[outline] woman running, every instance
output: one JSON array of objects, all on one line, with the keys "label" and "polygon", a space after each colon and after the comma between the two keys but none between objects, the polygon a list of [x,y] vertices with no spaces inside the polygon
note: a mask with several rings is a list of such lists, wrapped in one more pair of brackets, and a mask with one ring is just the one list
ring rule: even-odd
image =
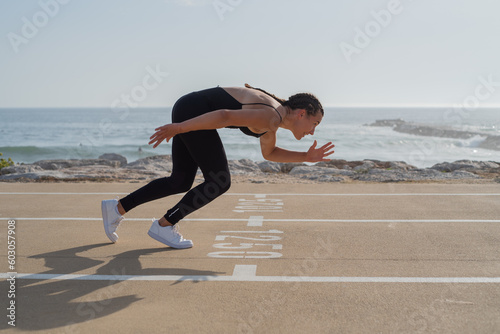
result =
[{"label": "woman running", "polygon": [[[163,141],[172,139],[172,155],[173,169],[170,176],[155,180],[125,197],[119,200],[106,200],[102,202],[102,211],[104,227],[107,236],[114,243],[118,238],[116,231],[122,220],[125,213],[144,203],[171,195],[186,192],[183,198],[160,219],[154,221],[148,233],[152,238],[173,248],[189,248],[193,246],[192,241],[184,239],[177,229],[177,223],[186,216],[217,198],[229,189],[231,182],[227,159],[223,145],[216,129],[223,128],[237,128],[247,135],[259,138],[263,157],[268,160],[278,162],[308,162],[329,161],[326,157],[334,153],[331,149],[335,146],[330,142],[317,149],[316,140],[307,152],[299,152],[283,149],[276,146],[276,133],[279,128],[290,130],[298,141],[308,134],[313,135],[324,114],[321,103],[313,94],[301,93],[292,96],[287,100],[283,100],[261,89],[252,87],[246,84],[245,87],[218,87],[191,93],[180,98],[172,107],[172,123],[159,127],[150,138],[154,149]],[[198,167],[202,170],[205,181],[191,190]]]}]

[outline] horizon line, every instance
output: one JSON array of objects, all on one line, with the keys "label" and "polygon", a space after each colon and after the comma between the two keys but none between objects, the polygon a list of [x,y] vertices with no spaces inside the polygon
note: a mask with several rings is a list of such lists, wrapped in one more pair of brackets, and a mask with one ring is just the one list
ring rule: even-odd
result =
[{"label": "horizon line", "polygon": [[[395,108],[456,108],[458,107],[466,109],[463,105],[459,104],[389,104],[384,105],[372,104],[352,105],[346,104],[340,105],[326,105],[325,108]],[[8,106],[6,107],[0,106],[0,110],[11,109],[104,109],[123,110],[146,109],[155,109],[172,108],[172,106],[146,106],[130,108],[114,108],[103,106]],[[490,104],[469,109],[489,109],[500,108],[500,104]]]}]

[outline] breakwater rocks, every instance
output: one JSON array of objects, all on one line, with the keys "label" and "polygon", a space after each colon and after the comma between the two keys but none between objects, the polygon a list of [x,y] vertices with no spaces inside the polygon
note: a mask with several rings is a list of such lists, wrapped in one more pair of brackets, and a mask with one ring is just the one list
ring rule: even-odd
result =
[{"label": "breakwater rocks", "polygon": [[449,138],[462,139],[470,139],[475,137],[481,139],[478,145],[478,147],[486,149],[500,151],[500,136],[493,135],[477,132],[463,131],[446,128],[424,125],[408,122],[401,119],[395,119],[391,120],[379,120],[367,126],[384,127],[392,127],[393,130],[397,132],[405,133],[422,136]]},{"label": "breakwater rocks", "polygon": [[[358,181],[369,182],[410,182],[420,181],[427,182],[460,180],[469,182],[473,181],[488,182],[500,182],[500,162],[471,161],[467,160],[440,163],[428,168],[418,168],[403,162],[367,160],[357,161],[334,160],[326,162],[320,162],[313,165],[300,163],[279,163],[267,161],[256,162],[247,159],[229,161],[229,166],[233,179],[237,182],[241,181],[263,183],[267,182],[271,183],[348,182]],[[152,156],[129,163],[122,155],[108,154],[95,159],[72,160],[44,160],[29,164],[18,165],[2,168],[0,172],[0,181],[9,182],[87,181],[94,182],[129,182],[148,181],[156,178],[168,176],[172,169],[172,160],[170,155]],[[203,177],[198,170],[198,181]]]}]

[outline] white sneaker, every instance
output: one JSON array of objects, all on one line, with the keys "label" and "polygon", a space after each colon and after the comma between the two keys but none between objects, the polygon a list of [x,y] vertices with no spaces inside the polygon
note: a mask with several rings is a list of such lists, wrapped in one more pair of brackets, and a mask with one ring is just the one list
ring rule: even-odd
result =
[{"label": "white sneaker", "polygon": [[173,248],[177,248],[181,249],[194,247],[192,241],[184,239],[182,235],[180,234],[176,225],[172,226],[166,226],[164,227],[160,226],[158,220],[154,220],[151,227],[148,232],[148,235],[154,239]]},{"label": "white sneaker", "polygon": [[117,206],[118,204],[118,200],[115,199],[111,200],[106,200],[102,201],[102,205],[101,205],[103,221],[105,232],[108,238],[114,243],[118,240],[118,236],[115,232],[123,219],[123,217],[118,212]]}]

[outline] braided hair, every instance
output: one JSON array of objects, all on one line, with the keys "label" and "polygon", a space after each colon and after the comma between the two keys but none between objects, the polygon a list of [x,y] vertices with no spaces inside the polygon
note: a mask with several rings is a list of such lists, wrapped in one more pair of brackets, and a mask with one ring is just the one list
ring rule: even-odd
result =
[{"label": "braided hair", "polygon": [[292,109],[305,109],[308,116],[315,116],[319,111],[323,117],[324,115],[324,111],[322,106],[320,102],[313,94],[307,93],[300,93],[290,96],[288,100],[286,100],[279,98],[274,95],[269,93],[262,89],[253,87],[246,83],[244,87],[253,89],[258,90],[270,96],[281,104],[281,105],[290,107]]}]

